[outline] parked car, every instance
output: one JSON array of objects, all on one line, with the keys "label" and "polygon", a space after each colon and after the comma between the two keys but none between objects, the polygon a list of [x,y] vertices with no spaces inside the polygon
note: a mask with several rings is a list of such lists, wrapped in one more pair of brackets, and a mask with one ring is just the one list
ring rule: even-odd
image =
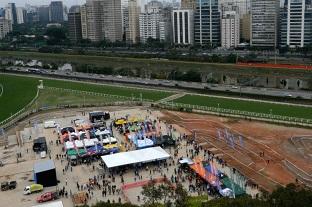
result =
[{"label": "parked car", "polygon": [[17,184],[17,182],[15,181],[10,181],[8,182],[2,182],[1,185],[1,191],[5,191],[15,189]]},{"label": "parked car", "polygon": [[57,192],[47,192],[41,195],[36,199],[38,203],[46,202],[49,201],[58,199],[58,197],[59,197]]}]

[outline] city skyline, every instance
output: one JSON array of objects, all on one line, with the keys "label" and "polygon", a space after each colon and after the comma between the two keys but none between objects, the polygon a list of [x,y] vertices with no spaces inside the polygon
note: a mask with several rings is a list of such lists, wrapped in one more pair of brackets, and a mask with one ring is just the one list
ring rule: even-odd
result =
[{"label": "city skyline", "polygon": [[[35,6],[45,5],[49,5],[51,1],[58,1],[56,0],[1,0],[0,7],[0,8],[3,7],[7,6],[8,3],[15,3],[17,7],[23,7],[27,4]],[[65,1],[60,0],[64,3],[63,4],[69,7],[73,5],[81,5],[87,2],[85,1],[87,0],[63,0]],[[152,0],[141,0],[143,4]],[[169,2],[174,0],[160,0],[162,3],[162,1],[166,1]],[[175,0],[178,2],[181,0]]]}]

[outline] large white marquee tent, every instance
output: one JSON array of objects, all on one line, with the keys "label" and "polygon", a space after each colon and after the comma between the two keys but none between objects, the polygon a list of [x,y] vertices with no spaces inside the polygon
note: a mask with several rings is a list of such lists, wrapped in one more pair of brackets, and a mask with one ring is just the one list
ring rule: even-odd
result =
[{"label": "large white marquee tent", "polygon": [[123,152],[115,154],[107,155],[101,157],[107,168],[111,168],[128,165],[133,164],[142,163],[146,163],[155,161],[164,160],[170,157],[170,156],[165,150],[160,147],[153,147],[151,148],[147,148],[139,150],[131,151],[127,152]]}]

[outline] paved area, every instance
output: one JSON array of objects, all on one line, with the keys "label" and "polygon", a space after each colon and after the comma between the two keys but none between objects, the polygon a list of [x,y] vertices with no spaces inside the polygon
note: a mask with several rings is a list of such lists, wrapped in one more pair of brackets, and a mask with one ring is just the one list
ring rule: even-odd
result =
[{"label": "paved area", "polygon": [[[179,138],[178,146],[174,148],[164,148],[172,157],[164,163],[158,164],[149,164],[138,170],[138,175],[136,175],[133,169],[129,168],[120,177],[120,172],[110,172],[103,169],[100,165],[100,161],[95,161],[88,164],[81,164],[77,166],[67,167],[67,162],[66,158],[57,158],[57,155],[64,155],[62,145],[56,145],[57,135],[54,129],[44,129],[42,123],[44,120],[54,120],[63,127],[72,125],[71,120],[78,119],[87,119],[87,113],[83,113],[83,110],[69,110],[62,113],[56,112],[49,114],[33,117],[29,120],[23,121],[29,124],[19,132],[19,138],[22,146],[15,145],[0,149],[0,159],[4,162],[4,166],[0,168],[0,182],[12,180],[16,180],[18,184],[15,190],[0,192],[1,206],[22,207],[32,206],[36,204],[35,200],[41,193],[29,195],[23,195],[23,188],[33,183],[33,167],[34,163],[40,160],[40,156],[32,151],[32,147],[33,139],[42,136],[46,137],[50,154],[45,159],[51,158],[54,162],[56,167],[59,182],[58,186],[54,187],[45,188],[43,192],[46,192],[64,189],[67,195],[61,198],[65,207],[73,206],[71,195],[82,190],[88,193],[89,197],[88,204],[93,204],[99,201],[122,202],[129,201],[136,204],[142,204],[141,187],[128,189],[124,192],[120,191],[123,184],[129,184],[140,181],[146,181],[153,179],[161,178],[165,175],[170,180],[179,179],[188,191],[191,185],[195,185],[195,179],[188,180],[186,173],[177,174],[178,158],[192,155],[196,143],[188,143],[186,139],[181,138],[188,131],[177,125],[172,125],[172,132],[174,137]],[[164,134],[168,133],[168,124],[158,119],[163,114],[158,111],[151,111],[143,107],[139,108],[108,108],[111,114],[111,118],[110,122],[116,118],[128,116],[135,117],[146,120],[158,120],[162,133]],[[124,136],[114,129],[114,135],[119,141],[119,145],[125,145],[125,140]],[[216,163],[218,169],[226,173],[231,173],[231,168],[222,166]],[[89,179],[94,179],[95,177],[98,182],[99,186],[88,187]],[[247,186],[247,192],[254,196],[258,193],[257,189]],[[196,195],[204,193],[199,189],[194,192],[189,191],[189,195]],[[203,157],[207,156],[202,149],[197,156]],[[21,158],[16,158],[18,153],[22,154]],[[140,202],[136,197],[140,195]],[[234,180],[238,178],[232,175]],[[116,187],[114,191],[111,189]]]}]

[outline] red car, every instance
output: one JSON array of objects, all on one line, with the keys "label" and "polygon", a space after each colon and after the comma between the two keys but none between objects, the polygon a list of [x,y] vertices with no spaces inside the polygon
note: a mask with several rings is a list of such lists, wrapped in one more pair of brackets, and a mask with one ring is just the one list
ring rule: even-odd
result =
[{"label": "red car", "polygon": [[36,199],[38,203],[46,202],[49,201],[58,199],[58,193],[56,192],[47,192],[41,195]]}]

